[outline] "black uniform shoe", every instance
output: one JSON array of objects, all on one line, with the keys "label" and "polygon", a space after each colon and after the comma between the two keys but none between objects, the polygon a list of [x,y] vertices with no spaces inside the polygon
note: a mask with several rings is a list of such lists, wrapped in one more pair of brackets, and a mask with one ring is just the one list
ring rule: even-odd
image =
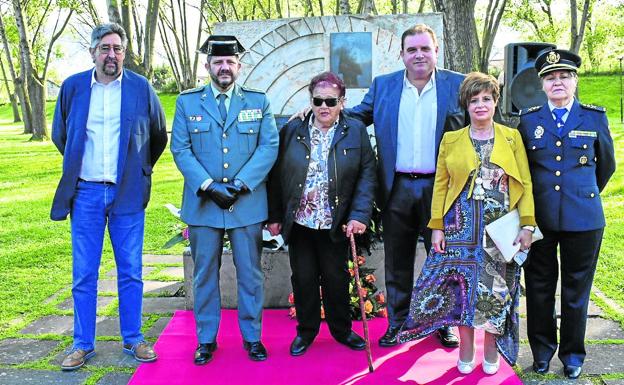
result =
[{"label": "black uniform shoe", "polygon": [[582,367],[580,366],[567,365],[565,366],[564,367],[564,375],[569,379],[576,379],[580,376],[582,371]]},{"label": "black uniform shoe", "polygon": [[542,374],[540,375],[546,374],[549,370],[549,362],[547,361],[534,361],[532,367],[533,371],[538,374]]},{"label": "black uniform shoe", "polygon": [[290,345],[290,354],[293,356],[298,356],[303,355],[311,344],[311,342],[308,342],[298,335],[297,335]]},{"label": "black uniform shoe", "polygon": [[244,341],[243,344],[244,349],[247,350],[249,358],[254,361],[263,361],[267,359],[268,355],[267,351],[261,341],[253,342]]},{"label": "black uniform shoe", "polygon": [[398,344],[398,340],[397,336],[400,329],[399,327],[396,327],[389,325],[385,333],[379,340],[379,345],[382,347],[390,347],[394,346]]},{"label": "black uniform shoe", "polygon": [[366,345],[366,343],[364,339],[355,333],[356,332],[351,331],[349,335],[346,337],[338,339],[336,339],[337,341],[338,342],[348,347],[353,350],[361,350],[365,349]]},{"label": "black uniform shoe", "polygon": [[212,360],[213,354],[217,347],[217,342],[211,343],[200,343],[197,348],[195,353],[194,362],[197,365],[203,365],[207,363]]},{"label": "black uniform shoe", "polygon": [[459,339],[453,333],[450,327],[441,327],[443,328],[438,329],[436,334],[441,343],[445,347],[459,347]]}]

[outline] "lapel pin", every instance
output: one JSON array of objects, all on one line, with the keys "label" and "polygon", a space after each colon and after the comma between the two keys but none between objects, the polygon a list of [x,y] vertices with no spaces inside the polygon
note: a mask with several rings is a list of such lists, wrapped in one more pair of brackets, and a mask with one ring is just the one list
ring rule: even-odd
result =
[{"label": "lapel pin", "polygon": [[538,125],[535,130],[534,133],[535,140],[536,139],[541,139],[544,133],[544,128],[540,125]]}]

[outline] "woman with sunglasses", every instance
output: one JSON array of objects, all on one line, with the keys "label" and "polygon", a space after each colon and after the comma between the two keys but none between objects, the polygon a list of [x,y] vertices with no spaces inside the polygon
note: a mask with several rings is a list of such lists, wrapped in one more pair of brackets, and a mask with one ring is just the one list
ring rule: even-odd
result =
[{"label": "woman with sunglasses", "polygon": [[346,117],[342,114],[345,98],[345,84],[338,76],[330,72],[324,72],[314,77],[309,84],[311,111],[303,120],[294,119],[281,129],[278,159],[270,175],[268,188],[269,202],[269,222],[267,226],[272,235],[281,234],[288,244],[297,322],[297,334],[290,347],[290,355],[297,356],[304,354],[319,332],[321,317],[321,299],[331,335],[340,343],[354,350],[365,349],[365,341],[351,329],[348,262],[349,254],[348,236],[363,234],[371,218],[376,180],[375,171],[375,158],[365,126],[358,121]]}]

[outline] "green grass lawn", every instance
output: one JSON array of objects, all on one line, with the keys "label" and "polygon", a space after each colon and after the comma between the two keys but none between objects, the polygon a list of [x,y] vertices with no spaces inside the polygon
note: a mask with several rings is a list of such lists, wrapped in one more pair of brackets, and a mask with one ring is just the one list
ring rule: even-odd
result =
[{"label": "green grass lawn", "polygon": [[[49,219],[49,211],[55,188],[61,173],[62,158],[50,141],[29,142],[21,125],[12,123],[11,106],[0,106],[0,338],[14,332],[41,315],[58,314],[57,303],[69,295],[68,291],[62,292],[60,298],[45,302],[48,297],[71,285],[71,247],[68,221],[54,222]],[[594,76],[581,78],[580,98],[584,102],[607,106],[616,147],[619,169],[602,196],[608,221],[596,278],[596,286],[624,307],[624,237],[624,171],[624,130],[619,121],[619,80],[615,77]],[[172,251],[160,248],[171,236],[171,229],[177,221],[163,206],[168,202],[180,206],[183,181],[167,149],[154,169],[152,199],[146,213],[145,251],[158,254]],[[176,95],[161,95],[169,126],[173,117]],[[102,272],[114,267],[109,240],[105,243]],[[48,103],[48,117],[52,115],[54,103]],[[181,247],[172,252],[181,253]]]}]

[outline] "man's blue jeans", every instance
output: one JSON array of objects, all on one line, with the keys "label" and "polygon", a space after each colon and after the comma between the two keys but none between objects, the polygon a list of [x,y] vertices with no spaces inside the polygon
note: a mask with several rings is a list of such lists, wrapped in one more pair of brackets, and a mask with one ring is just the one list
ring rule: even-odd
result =
[{"label": "man's blue jeans", "polygon": [[143,340],[141,332],[142,296],[143,287],[142,276],[142,249],[144,230],[144,211],[131,214],[118,215],[111,212],[111,208],[117,189],[116,185],[92,182],[79,181],[76,190],[71,213],[72,250],[73,258],[73,282],[72,291],[74,303],[74,347],[85,350],[95,349],[95,337],[98,271],[100,266],[104,234],[107,223],[116,263],[117,271],[120,326],[123,344],[134,344]]}]

